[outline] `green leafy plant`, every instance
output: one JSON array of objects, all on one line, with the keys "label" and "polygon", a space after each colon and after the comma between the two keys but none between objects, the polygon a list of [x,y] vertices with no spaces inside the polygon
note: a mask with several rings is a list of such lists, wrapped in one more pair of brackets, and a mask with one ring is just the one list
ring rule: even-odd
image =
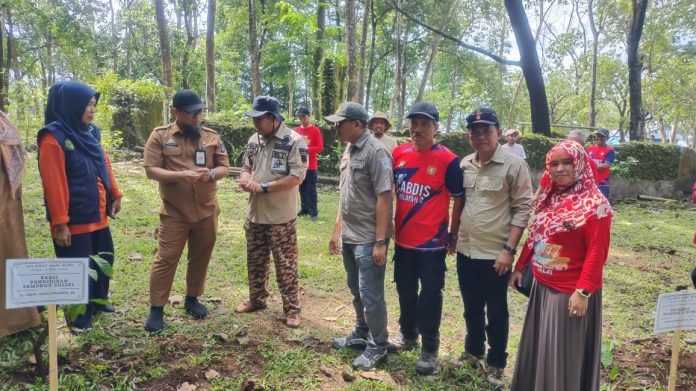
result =
[{"label": "green leafy plant", "polygon": [[[107,277],[111,278],[113,274],[113,266],[102,256],[108,255],[113,256],[113,253],[109,252],[99,252],[98,254],[90,256],[90,259],[94,261],[99,268]],[[72,322],[76,320],[78,316],[85,314],[87,306],[86,304],[72,304],[67,306],[65,310],[66,316],[69,322]],[[89,271],[89,276],[92,280],[97,281],[99,277],[97,270],[90,268]],[[108,300],[97,298],[92,298],[90,302],[101,305],[109,304]]]},{"label": "green leafy plant", "polygon": [[616,380],[619,374],[619,367],[613,363],[614,358],[613,354],[613,350],[617,344],[615,340],[609,339],[602,343],[601,350],[601,363],[610,381]]}]

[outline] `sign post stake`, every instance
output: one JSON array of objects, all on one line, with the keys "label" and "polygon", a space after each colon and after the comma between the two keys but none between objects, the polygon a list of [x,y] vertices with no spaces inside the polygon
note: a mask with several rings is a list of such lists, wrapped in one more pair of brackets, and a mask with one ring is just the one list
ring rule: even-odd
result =
[{"label": "sign post stake", "polygon": [[58,387],[58,375],[57,370],[58,366],[57,359],[57,342],[56,311],[56,305],[51,303],[48,307],[48,318],[49,338],[48,342],[49,364],[49,391],[57,391]]}]

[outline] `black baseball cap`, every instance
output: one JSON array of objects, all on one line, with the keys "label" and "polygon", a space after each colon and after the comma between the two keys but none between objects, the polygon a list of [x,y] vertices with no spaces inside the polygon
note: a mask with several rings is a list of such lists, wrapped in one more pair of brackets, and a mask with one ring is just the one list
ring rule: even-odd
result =
[{"label": "black baseball cap", "polygon": [[199,95],[191,90],[186,89],[178,92],[173,96],[172,106],[182,111],[190,113],[203,109],[204,105]]},{"label": "black baseball cap", "polygon": [[310,110],[304,107],[300,107],[302,108],[297,109],[296,114],[298,116],[309,116],[310,114]]},{"label": "black baseball cap", "polygon": [[254,100],[251,110],[247,111],[245,114],[251,118],[255,118],[269,113],[274,115],[281,122],[285,120],[283,116],[280,113],[280,104],[278,100],[274,97],[270,96],[257,96]]},{"label": "black baseball cap", "polygon": [[467,115],[466,120],[467,124],[467,128],[469,128],[476,124],[499,125],[499,123],[496,112],[492,109],[488,108],[480,108],[473,111]]},{"label": "black baseball cap", "polygon": [[415,116],[421,115],[429,118],[435,121],[435,122],[439,122],[439,112],[437,108],[434,104],[427,102],[418,102],[412,106],[407,116],[408,120]]}]

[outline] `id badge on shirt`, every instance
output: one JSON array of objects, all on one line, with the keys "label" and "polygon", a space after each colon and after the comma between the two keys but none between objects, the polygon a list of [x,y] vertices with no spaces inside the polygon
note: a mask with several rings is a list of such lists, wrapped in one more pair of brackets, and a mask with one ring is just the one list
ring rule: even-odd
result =
[{"label": "id badge on shirt", "polygon": [[203,146],[198,148],[195,152],[194,162],[196,166],[203,167],[207,166],[206,165],[206,156],[205,145]]}]

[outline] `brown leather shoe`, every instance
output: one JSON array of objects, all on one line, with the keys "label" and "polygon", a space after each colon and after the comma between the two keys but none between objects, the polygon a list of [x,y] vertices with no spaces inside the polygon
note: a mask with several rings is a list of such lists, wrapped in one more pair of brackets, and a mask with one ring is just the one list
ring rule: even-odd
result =
[{"label": "brown leather shoe", "polygon": [[290,328],[295,328],[299,327],[300,323],[300,317],[299,313],[292,313],[287,315],[286,320],[286,326]]},{"label": "brown leather shoe", "polygon": [[264,309],[267,307],[265,305],[261,306],[255,304],[251,302],[246,302],[236,307],[234,311],[237,313],[248,313]]}]

